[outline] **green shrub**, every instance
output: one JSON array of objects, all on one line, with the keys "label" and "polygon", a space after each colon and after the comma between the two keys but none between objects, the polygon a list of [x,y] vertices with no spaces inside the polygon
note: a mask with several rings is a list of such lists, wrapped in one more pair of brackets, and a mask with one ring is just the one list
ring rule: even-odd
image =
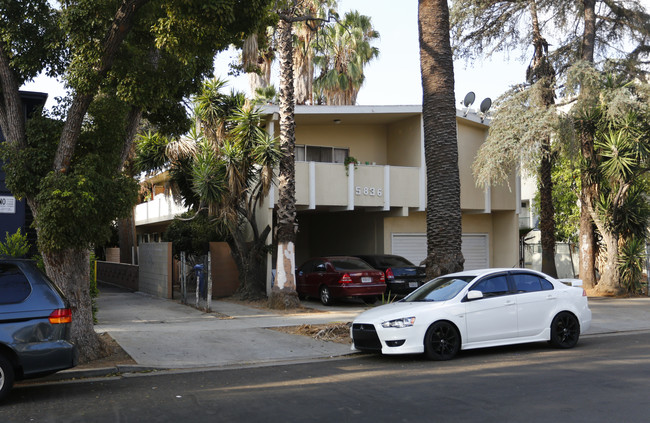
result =
[{"label": "green shrub", "polygon": [[29,245],[26,234],[22,234],[19,227],[15,234],[9,235],[8,231],[6,234],[5,243],[0,242],[0,256],[4,256],[11,257],[20,258],[24,256],[28,253],[29,249]]}]

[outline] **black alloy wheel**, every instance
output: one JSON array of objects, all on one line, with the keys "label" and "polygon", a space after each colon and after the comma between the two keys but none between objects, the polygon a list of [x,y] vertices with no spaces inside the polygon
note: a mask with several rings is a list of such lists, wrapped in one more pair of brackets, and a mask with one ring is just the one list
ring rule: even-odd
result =
[{"label": "black alloy wheel", "polygon": [[443,361],[452,359],[459,352],[461,343],[460,336],[455,326],[449,322],[445,321],[439,321],[431,325],[427,331],[424,342],[425,354],[429,360]]},{"label": "black alloy wheel", "polygon": [[580,325],[578,320],[572,313],[566,312],[562,312],[556,315],[551,324],[551,337],[550,341],[551,345],[557,348],[567,349],[575,346],[578,341],[580,333]]},{"label": "black alloy wheel", "polygon": [[322,304],[327,305],[327,306],[332,304],[332,298],[331,293],[329,289],[326,285],[322,285],[319,290],[319,296],[322,303]]}]

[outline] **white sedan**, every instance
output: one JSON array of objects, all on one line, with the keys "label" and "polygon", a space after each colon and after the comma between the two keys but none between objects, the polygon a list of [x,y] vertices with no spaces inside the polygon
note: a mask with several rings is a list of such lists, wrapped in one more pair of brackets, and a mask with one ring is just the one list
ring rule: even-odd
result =
[{"label": "white sedan", "polygon": [[542,341],[548,341],[557,348],[570,348],[576,345],[580,335],[590,328],[591,314],[585,292],[581,287],[568,286],[542,273],[525,269],[483,269],[445,275],[427,283],[400,301],[371,309],[360,314],[353,322],[351,333],[354,350],[392,354],[425,353],[428,358],[435,360],[447,360],[452,358],[461,350]]}]

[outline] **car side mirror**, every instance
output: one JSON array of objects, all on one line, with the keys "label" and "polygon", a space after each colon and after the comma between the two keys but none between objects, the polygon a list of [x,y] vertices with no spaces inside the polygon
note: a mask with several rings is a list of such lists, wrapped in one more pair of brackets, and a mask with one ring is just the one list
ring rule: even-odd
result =
[{"label": "car side mirror", "polygon": [[472,290],[468,292],[467,296],[467,300],[471,301],[474,300],[481,299],[484,297],[482,292],[477,290]]}]

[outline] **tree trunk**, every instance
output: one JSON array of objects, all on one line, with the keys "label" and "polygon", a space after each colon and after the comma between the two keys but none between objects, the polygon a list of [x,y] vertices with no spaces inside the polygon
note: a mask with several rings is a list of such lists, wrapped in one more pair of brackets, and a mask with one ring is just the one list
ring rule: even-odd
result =
[{"label": "tree trunk", "polygon": [[266,267],[266,240],[270,231],[270,227],[268,225],[260,234],[251,241],[246,242],[242,236],[243,232],[234,228],[230,231],[234,241],[231,247],[239,272],[240,285],[238,291],[238,295],[243,299],[247,299],[254,300],[266,297],[265,273]]},{"label": "tree trunk", "polygon": [[554,209],[552,195],[553,186],[552,183],[552,159],[548,151],[550,144],[549,140],[546,140],[542,147],[545,151],[540,163],[540,182],[539,186],[540,196],[540,224],[542,255],[542,271],[550,276],[557,278],[557,271],[555,261],[555,246],[556,248]]},{"label": "tree trunk", "polygon": [[[593,289],[596,285],[595,259],[598,247],[596,242],[595,229],[589,211],[590,204],[595,204],[597,189],[589,174],[590,168],[581,169],[581,190],[580,197],[581,203],[580,226],[580,272],[579,276],[582,280],[584,289]],[[584,24],[581,56],[582,60],[593,63],[594,57],[596,22],[595,6],[596,0],[583,0],[584,8]],[[587,162],[587,166],[594,167],[594,145],[593,134],[582,131],[579,135],[581,144],[581,152],[583,157]],[[580,96],[587,96],[586,92],[581,91]]]},{"label": "tree trunk", "polygon": [[61,251],[44,253],[43,258],[47,273],[50,278],[62,291],[69,302],[72,311],[71,342],[77,346],[80,354],[79,360],[80,364],[105,356],[107,351],[94,329],[92,313],[92,303],[90,295],[90,273],[89,260],[90,256],[88,250],[80,250],[66,249]]},{"label": "tree trunk", "polygon": [[27,146],[25,135],[25,117],[23,113],[22,102],[19,91],[19,84],[18,79],[11,66],[9,57],[2,42],[0,42],[0,89],[2,102],[0,102],[0,128],[7,142],[16,148],[23,148]]},{"label": "tree trunk", "polygon": [[458,154],[454,92],[453,58],[449,38],[449,12],[447,0],[419,0],[419,32],[420,58],[423,92],[423,113],[424,143],[427,178],[427,207],[426,212],[427,234],[427,257],[424,261],[429,278],[462,270],[464,261],[461,249],[462,233],[460,199],[460,183],[458,165]]},{"label": "tree trunk", "polygon": [[137,264],[136,250],[135,247],[137,246],[135,226],[133,215],[133,213],[129,217],[118,220],[118,230],[120,254],[120,263]]},{"label": "tree trunk", "polygon": [[607,249],[607,257],[601,278],[596,288],[597,292],[604,295],[618,295],[622,292],[620,281],[620,273],[618,261],[618,251],[619,237],[617,233],[603,233],[603,240]]},{"label": "tree trunk", "polygon": [[[547,137],[541,141],[541,157],[538,175],[539,179],[538,187],[540,194],[540,223],[542,258],[542,272],[557,278],[557,271],[555,261],[555,250],[556,246],[555,231],[555,220],[553,200],[552,196],[553,188],[552,174],[553,158],[551,151],[551,138]],[[533,40],[534,54],[532,62],[527,72],[527,81],[532,84],[538,83],[542,92],[536,107],[547,109],[554,104],[554,91],[555,71],[548,59],[548,43],[542,35],[537,13],[536,0],[530,0],[530,8],[533,30]]]},{"label": "tree trunk", "polygon": [[279,96],[280,130],[280,144],[282,155],[279,166],[278,187],[277,229],[276,236],[278,246],[277,257],[276,277],[269,301],[270,306],[276,308],[292,308],[298,306],[299,302],[296,291],[295,276],[295,240],[298,227],[296,217],[295,194],[295,125],[294,112],[295,108],[294,99],[292,23],[280,18],[278,25],[280,66],[281,74]]}]

